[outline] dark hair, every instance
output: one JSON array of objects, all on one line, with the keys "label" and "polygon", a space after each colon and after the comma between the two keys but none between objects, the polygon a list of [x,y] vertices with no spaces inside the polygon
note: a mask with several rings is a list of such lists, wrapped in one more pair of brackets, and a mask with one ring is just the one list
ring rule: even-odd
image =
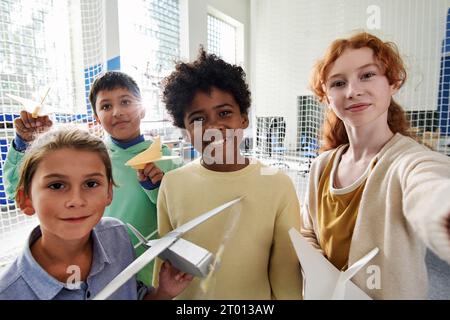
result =
[{"label": "dark hair", "polygon": [[232,95],[239,106],[241,114],[247,114],[251,103],[251,95],[248,86],[245,81],[245,72],[240,66],[229,64],[213,54],[207,54],[201,46],[199,51],[199,55],[196,61],[189,63],[177,62],[175,71],[163,80],[163,101],[169,114],[172,116],[174,125],[180,128],[185,128],[183,121],[186,109],[190,106],[197,92],[202,91],[209,94],[213,86]]},{"label": "dark hair", "polygon": [[116,71],[109,71],[96,78],[90,90],[89,99],[95,116],[97,116],[96,106],[95,106],[97,98],[98,92],[105,90],[110,91],[118,88],[122,88],[126,89],[132,93],[136,98],[141,99],[141,95],[140,90],[137,84],[133,78],[126,74],[122,72]]},{"label": "dark hair", "polygon": [[18,199],[20,189],[24,190],[25,195],[29,195],[30,188],[33,177],[42,159],[51,152],[67,148],[77,150],[81,150],[90,151],[98,154],[104,163],[108,182],[115,185],[112,173],[112,164],[106,146],[100,138],[84,130],[71,126],[53,129],[37,137],[26,152],[20,168],[19,181],[16,190],[16,199]]},{"label": "dark hair", "polygon": [[[318,98],[320,102],[327,103],[326,93],[323,87],[332,64],[337,60],[346,49],[358,49],[367,47],[373,50],[375,59],[380,65],[390,85],[394,85],[398,89],[405,83],[407,76],[404,64],[401,58],[396,45],[392,42],[385,42],[370,33],[360,32],[348,38],[335,40],[329,47],[323,58],[317,61],[312,71],[310,82],[310,87]],[[326,118],[322,130],[323,145],[321,151],[329,150],[341,145],[349,142],[347,134],[342,120],[338,118],[334,112],[329,108],[326,114]],[[390,130],[394,133],[400,133],[406,136],[414,137],[410,130],[410,125],[403,109],[392,97],[388,111],[388,123]]]}]

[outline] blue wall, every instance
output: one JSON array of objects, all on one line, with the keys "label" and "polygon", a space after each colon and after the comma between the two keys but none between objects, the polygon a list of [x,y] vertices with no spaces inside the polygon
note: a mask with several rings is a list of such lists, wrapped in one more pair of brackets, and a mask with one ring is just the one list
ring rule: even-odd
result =
[{"label": "blue wall", "polygon": [[450,7],[447,13],[446,30],[445,37],[442,43],[442,54],[440,68],[440,77],[438,95],[438,111],[440,119],[440,128],[441,134],[446,135],[450,135],[450,112],[449,108],[450,90]]}]

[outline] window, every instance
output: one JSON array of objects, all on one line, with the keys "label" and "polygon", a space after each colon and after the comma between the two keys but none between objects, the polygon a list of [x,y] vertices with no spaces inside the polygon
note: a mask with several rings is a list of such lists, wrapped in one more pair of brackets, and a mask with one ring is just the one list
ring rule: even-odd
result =
[{"label": "window", "polygon": [[208,14],[207,21],[208,21],[207,32],[207,46],[208,44],[207,52],[215,54],[223,59],[229,63],[233,64],[237,64],[237,28],[234,26],[214,16],[215,15]]},{"label": "window", "polygon": [[119,18],[121,65],[122,70],[130,74],[139,83],[147,113],[144,121],[149,129],[149,123],[160,123],[151,127],[156,129],[166,126],[171,126],[166,114],[165,109],[160,102],[160,83],[163,78],[173,71],[175,62],[180,59],[180,12],[178,0],[126,0],[119,2]]}]

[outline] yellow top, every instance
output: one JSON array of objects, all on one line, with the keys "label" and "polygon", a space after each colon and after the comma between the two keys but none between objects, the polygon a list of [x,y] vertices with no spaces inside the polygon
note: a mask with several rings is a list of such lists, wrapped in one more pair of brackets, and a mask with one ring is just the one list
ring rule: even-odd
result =
[{"label": "yellow top", "polygon": [[360,203],[366,180],[372,166],[370,164],[364,174],[348,187],[338,189],[334,188],[333,183],[337,166],[338,166],[344,147],[330,159],[323,172],[319,182],[318,197],[319,201],[318,208],[318,219],[320,234],[319,239],[320,245],[327,259],[339,270],[346,270],[348,266],[348,261],[351,241]]},{"label": "yellow top", "polygon": [[[196,160],[182,167],[167,173],[162,181],[158,197],[158,231],[163,235],[207,211],[221,204],[241,196],[245,196],[241,202],[186,233],[183,238],[212,252],[218,261],[213,267],[213,273],[205,279],[195,278],[184,292],[180,294],[176,299],[301,299],[301,273],[299,263],[288,234],[288,230],[293,227],[299,231],[300,225],[299,202],[292,182],[289,177],[279,171],[271,170],[257,162],[235,172],[215,172],[201,166],[200,161]],[[157,286],[158,272],[161,262],[158,258],[155,264],[154,283]]]}]

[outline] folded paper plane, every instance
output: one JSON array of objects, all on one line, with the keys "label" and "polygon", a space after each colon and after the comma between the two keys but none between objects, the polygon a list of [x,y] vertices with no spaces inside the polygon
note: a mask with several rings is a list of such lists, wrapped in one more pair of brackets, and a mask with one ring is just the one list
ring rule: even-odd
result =
[{"label": "folded paper plane", "polygon": [[27,112],[31,113],[33,118],[37,118],[39,116],[44,116],[49,114],[58,112],[65,113],[69,113],[65,111],[61,112],[61,111],[44,104],[44,102],[47,97],[50,90],[50,88],[48,88],[45,95],[44,96],[40,102],[36,101],[9,94],[6,94],[6,96],[15,101],[19,103],[23,106],[23,110],[27,111]]},{"label": "folded paper plane", "polygon": [[213,255],[207,250],[181,238],[184,234],[192,229],[242,200],[242,196],[219,206],[191,220],[168,233],[159,239],[148,241],[132,226],[131,229],[138,239],[143,242],[147,250],[120,273],[104,288],[97,294],[94,300],[103,300],[108,298],[119,288],[157,256],[164,260],[168,260],[174,267],[181,271],[189,273],[193,275],[202,277],[206,276],[209,270],[209,266],[213,260]]},{"label": "folded paper plane", "polygon": [[302,268],[303,278],[304,282],[303,287],[304,292],[303,296],[305,300],[317,299],[320,300],[372,300],[369,296],[351,281],[351,278],[369,262],[378,252],[378,248],[373,249],[362,258],[356,262],[344,272],[340,271],[317,250],[311,245],[307,241],[296,229],[292,228],[288,231]]},{"label": "folded paper plane", "polygon": [[129,166],[137,170],[143,169],[148,163],[165,160],[176,159],[180,156],[163,156],[162,152],[161,145],[160,137],[159,136],[154,139],[153,143],[149,147],[149,148],[142,152],[137,155],[125,163],[125,165]]}]

